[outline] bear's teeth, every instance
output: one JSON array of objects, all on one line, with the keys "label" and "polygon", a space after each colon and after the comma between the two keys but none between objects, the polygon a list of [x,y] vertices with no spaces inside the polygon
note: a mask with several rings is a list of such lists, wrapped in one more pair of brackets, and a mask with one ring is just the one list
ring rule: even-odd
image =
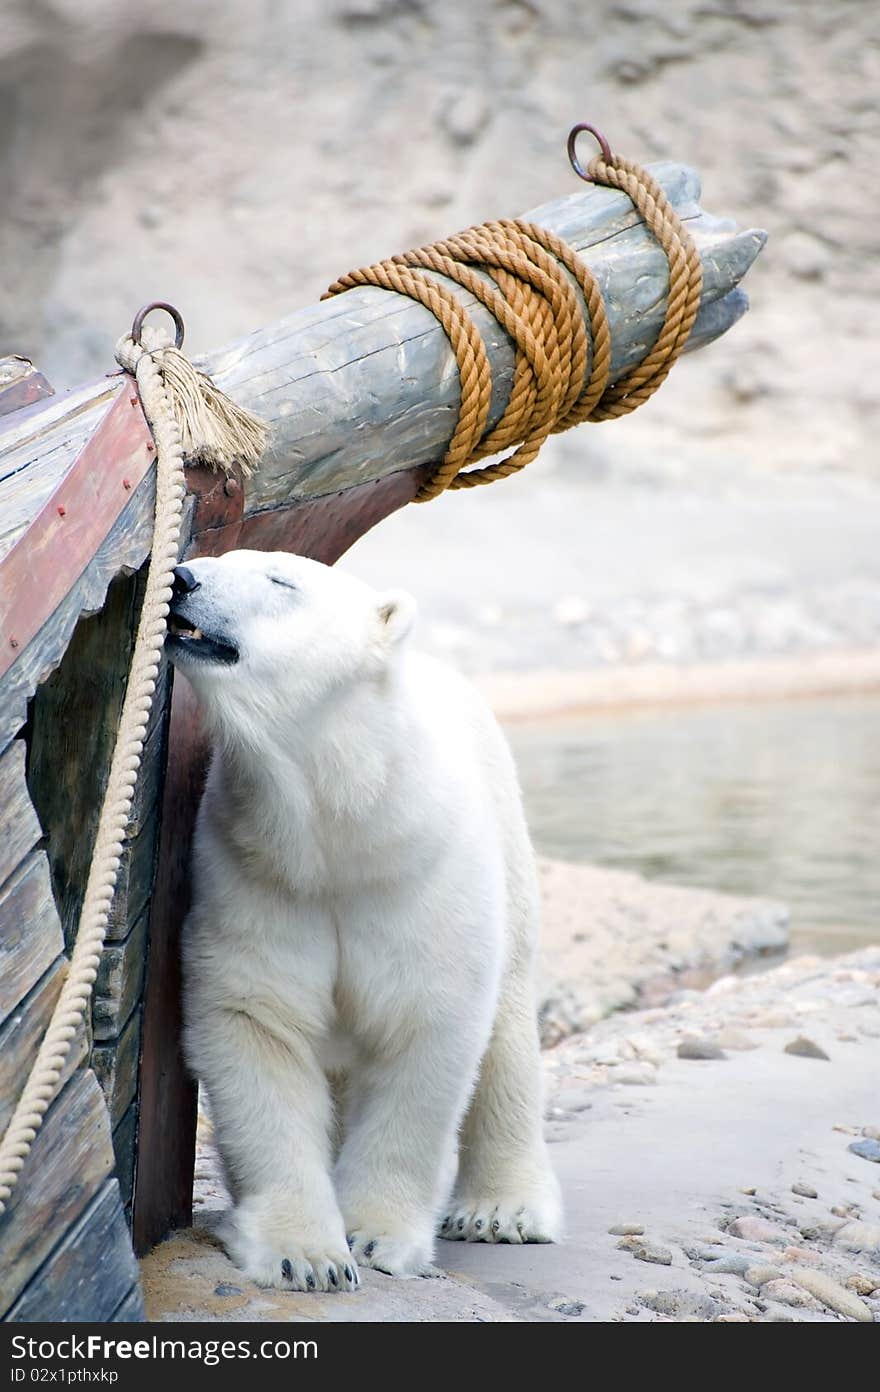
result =
[{"label": "bear's teeth", "polygon": [[199,640],[203,637],[202,632],[199,628],[194,628],[190,634],[191,638]]}]

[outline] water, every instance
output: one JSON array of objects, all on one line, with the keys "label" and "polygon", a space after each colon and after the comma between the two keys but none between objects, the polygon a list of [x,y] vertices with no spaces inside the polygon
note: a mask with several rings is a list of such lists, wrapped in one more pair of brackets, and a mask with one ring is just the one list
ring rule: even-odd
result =
[{"label": "water", "polygon": [[539,852],[570,861],[588,861],[638,872],[660,880],[772,897],[788,902],[792,912],[792,949],[802,951],[842,952],[880,940],[880,696],[615,713],[550,724],[508,728],[520,772],[532,835]]}]

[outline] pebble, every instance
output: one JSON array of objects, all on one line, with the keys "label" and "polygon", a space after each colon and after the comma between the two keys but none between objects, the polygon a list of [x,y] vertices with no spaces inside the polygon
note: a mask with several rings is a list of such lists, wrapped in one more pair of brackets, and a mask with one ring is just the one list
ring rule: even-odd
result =
[{"label": "pebble", "polygon": [[793,1282],[785,1279],[773,1279],[762,1286],[762,1296],[771,1299],[788,1306],[820,1309],[819,1304],[810,1294]]},{"label": "pebble", "polygon": [[861,1158],[876,1163],[880,1163],[880,1141],[870,1137],[865,1137],[849,1144],[848,1150]]},{"label": "pebble", "polygon": [[242,1295],[243,1291],[241,1287],[226,1283],[222,1283],[215,1286],[214,1294],[218,1296],[227,1296]]},{"label": "pebble", "polygon": [[815,1297],[826,1307],[849,1318],[862,1322],[873,1322],[873,1314],[859,1297],[822,1272],[808,1268],[792,1267],[790,1274],[791,1280]]},{"label": "pebble", "polygon": [[569,1317],[577,1317],[583,1314],[586,1307],[583,1303],[560,1296],[550,1300],[548,1303],[548,1308]]},{"label": "pebble", "polygon": [[859,1211],[857,1206],[846,1204],[839,1204],[831,1207],[830,1211],[832,1215],[842,1218],[846,1221],[859,1216]]},{"label": "pebble", "polygon": [[790,1027],[794,1022],[793,1017],[789,1014],[774,1012],[773,1011],[763,1014],[758,1014],[751,1019],[750,1023],[757,1028],[781,1028]]},{"label": "pebble", "polygon": [[801,1034],[784,1046],[784,1050],[787,1054],[816,1059],[829,1060],[829,1055],[814,1041]]},{"label": "pebble", "polygon": [[645,1060],[626,1064],[616,1068],[612,1076],[611,1081],[630,1086],[643,1085],[657,1085],[657,1071],[653,1064]]},{"label": "pebble", "polygon": [[633,1257],[638,1260],[649,1263],[667,1266],[672,1265],[672,1253],[667,1249],[647,1242],[635,1245],[631,1248]]},{"label": "pebble", "polygon": [[743,1313],[733,1313],[714,1316],[713,1322],[751,1322],[751,1317]]},{"label": "pebble", "polygon": [[791,1192],[806,1198],[814,1199],[818,1198],[818,1193],[816,1189],[810,1185],[802,1181],[798,1181],[791,1185]]},{"label": "pebble", "polygon": [[692,1320],[705,1321],[712,1320],[724,1308],[720,1303],[711,1297],[684,1290],[671,1290],[669,1291],[649,1291],[638,1293],[636,1297],[640,1305],[657,1313],[676,1317],[681,1320]]},{"label": "pebble", "polygon": [[862,1136],[869,1139],[880,1141],[880,1126],[869,1126],[862,1127]]},{"label": "pebble", "polygon": [[810,1265],[818,1265],[821,1260],[820,1255],[806,1248],[795,1246],[790,1246],[785,1249],[782,1254],[782,1260],[787,1262],[804,1263]]},{"label": "pebble", "polygon": [[644,1227],[641,1225],[623,1222],[611,1226],[608,1230],[608,1234],[616,1236],[640,1236],[644,1234]]},{"label": "pebble", "polygon": [[762,1217],[746,1215],[735,1219],[729,1226],[728,1231],[730,1235],[755,1242],[765,1242],[770,1243],[787,1242],[786,1236],[779,1227]]},{"label": "pebble", "polygon": [[744,1031],[733,1027],[726,1027],[720,1031],[717,1037],[719,1047],[736,1051],[744,1051],[759,1048],[759,1043]]},{"label": "pebble", "polygon": [[847,1223],[845,1218],[829,1218],[809,1224],[800,1228],[801,1235],[808,1240],[824,1239],[833,1238],[834,1234]]},{"label": "pebble", "polygon": [[860,1273],[853,1273],[846,1279],[845,1286],[860,1296],[869,1295],[880,1288],[880,1278],[873,1278]]},{"label": "pebble", "polygon": [[757,1192],[756,1186],[742,1186],[738,1191],[747,1196],[754,1196]]},{"label": "pebble", "polygon": [[834,1245],[841,1247],[848,1251],[869,1253],[873,1254],[880,1253],[880,1224],[852,1221],[845,1224],[834,1236]]},{"label": "pebble", "polygon": [[680,1059],[701,1060],[714,1060],[723,1059],[727,1056],[716,1041],[708,1038],[690,1038],[684,1040],[678,1045],[677,1054]]},{"label": "pebble", "polygon": [[753,1259],[749,1256],[736,1253],[731,1253],[707,1263],[704,1269],[707,1274],[730,1274],[743,1275],[751,1267]]},{"label": "pebble", "polygon": [[749,1266],[744,1273],[745,1280],[750,1284],[758,1288],[762,1287],[765,1283],[781,1279],[783,1274],[779,1269],[770,1265],[762,1265]]}]

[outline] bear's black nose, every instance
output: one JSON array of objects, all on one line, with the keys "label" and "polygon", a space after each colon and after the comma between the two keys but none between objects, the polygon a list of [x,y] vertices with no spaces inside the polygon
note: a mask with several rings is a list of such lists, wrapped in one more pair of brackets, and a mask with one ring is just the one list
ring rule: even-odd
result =
[{"label": "bear's black nose", "polygon": [[199,588],[200,583],[188,567],[180,565],[174,569],[173,592],[174,598],[181,598]]}]

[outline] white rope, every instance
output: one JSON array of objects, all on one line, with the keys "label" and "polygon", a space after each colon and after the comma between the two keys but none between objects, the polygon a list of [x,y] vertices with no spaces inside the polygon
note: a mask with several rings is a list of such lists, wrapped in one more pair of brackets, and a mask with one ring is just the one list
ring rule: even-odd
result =
[{"label": "white rope", "polygon": [[[164,346],[149,351],[127,336],[117,344],[116,360],[136,377],[141,403],[156,446],[156,491],[153,545],[129,677],[77,934],[64,984],[22,1095],[0,1145],[0,1211],[2,1215],[57,1087],[72,1043],[87,1008],[100,961],[154,694],[179,548],[181,516],[185,490],[181,423],[194,392],[200,390],[198,421],[188,420],[188,436],[204,425],[205,397],[223,424],[210,435],[210,456],[215,463],[239,460],[249,467],[258,458],[265,440],[265,426],[224,398],[175,348]],[[187,453],[198,454],[197,442]],[[166,377],[164,365],[174,360]]]}]

